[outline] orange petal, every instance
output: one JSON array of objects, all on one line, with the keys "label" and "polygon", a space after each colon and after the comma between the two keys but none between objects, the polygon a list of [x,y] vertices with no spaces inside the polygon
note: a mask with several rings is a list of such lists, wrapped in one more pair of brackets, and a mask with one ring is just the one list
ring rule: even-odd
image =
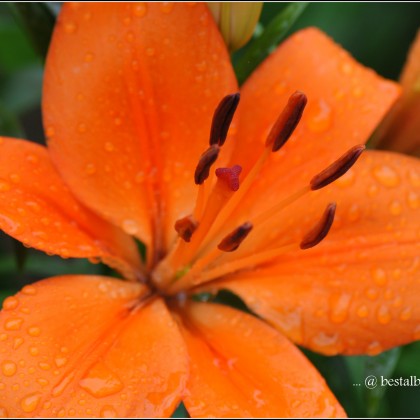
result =
[{"label": "orange petal", "polygon": [[66,276],[47,279],[30,286],[25,286],[20,293],[5,300],[0,315],[0,381],[1,385],[0,402],[0,411],[10,417],[144,417],[169,416],[175,408],[185,384],[187,365],[185,346],[175,323],[161,300],[157,299],[136,310],[135,306],[147,291],[144,286],[98,276]]},{"label": "orange petal", "polygon": [[177,235],[173,227],[175,220],[192,212],[197,188],[193,183],[194,170],[200,156],[207,146],[213,112],[222,97],[237,90],[236,82],[224,44],[209,12],[204,4],[134,3],[117,2],[106,4],[65,4],[54,34],[47,61],[43,108],[45,125],[53,160],[66,181],[84,203],[129,233],[149,244],[156,233],[167,237],[154,237],[155,246],[159,251]]},{"label": "orange petal", "polygon": [[312,177],[333,162],[351,147],[365,142],[398,95],[398,88],[395,83],[382,79],[371,70],[364,67],[355,61],[348,53],[317,29],[309,28],[296,33],[283,43],[254,73],[242,87],[238,131],[237,135],[241,142],[241,147],[236,149],[231,162],[242,165],[247,173],[251,163],[257,159],[272,126],[293,92],[297,90],[304,92],[309,100],[297,129],[285,146],[276,153],[272,153],[259,178],[247,196],[247,200],[243,204],[242,209],[248,209],[249,214],[254,214],[272,206],[284,195],[289,195],[308,183]]},{"label": "orange petal", "polygon": [[420,156],[420,140],[418,133],[420,127],[419,123],[420,107],[420,30],[417,35],[410,49],[407,60],[400,79],[403,90],[403,94],[381,125],[374,137],[374,141],[378,148],[392,150],[403,153],[408,153]]},{"label": "orange petal", "polygon": [[289,214],[284,216],[286,221],[295,212],[295,229],[301,229],[307,222],[303,215],[322,211],[326,202],[337,201],[336,219],[326,239],[313,249],[280,256],[274,263],[247,273],[237,274],[213,287],[227,287],[241,296],[254,311],[269,321],[297,343],[324,354],[358,354],[362,353],[375,354],[392,347],[420,339],[420,309],[418,303],[420,296],[419,222],[420,210],[420,168],[418,160],[395,154],[369,151],[364,154],[356,165],[341,179],[330,186],[308,197],[300,203],[302,210],[291,209]]},{"label": "orange petal", "polygon": [[78,203],[66,186],[51,163],[47,150],[43,147],[31,142],[0,137],[0,228],[10,235],[27,245],[52,254],[57,254],[63,257],[75,257],[79,258],[98,257],[122,271],[129,277],[135,277],[141,265],[134,241],[124,233],[106,222]]},{"label": "orange petal", "polygon": [[187,395],[184,401],[188,411],[194,417],[344,417],[345,413],[328,388],[323,379],[298,349],[279,333],[258,319],[223,305],[207,304],[190,304],[185,310],[184,314],[186,326],[183,330],[184,335],[192,361],[190,378],[187,384]]}]

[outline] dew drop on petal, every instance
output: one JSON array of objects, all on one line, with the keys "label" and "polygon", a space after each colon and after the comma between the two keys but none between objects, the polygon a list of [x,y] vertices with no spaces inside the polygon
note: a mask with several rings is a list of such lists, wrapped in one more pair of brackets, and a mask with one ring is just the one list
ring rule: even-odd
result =
[{"label": "dew drop on petal", "polygon": [[408,194],[407,198],[408,204],[411,209],[418,209],[420,206],[420,199],[419,195],[415,192],[414,191],[410,191]]},{"label": "dew drop on petal", "polygon": [[358,307],[356,313],[359,318],[366,318],[368,315],[368,309],[366,305],[360,305],[362,306]]},{"label": "dew drop on petal", "polygon": [[40,335],[41,333],[41,329],[39,327],[35,326],[28,328],[28,334],[34,337],[36,337]]},{"label": "dew drop on petal", "polygon": [[17,368],[16,364],[12,361],[4,361],[2,364],[2,371],[3,375],[9,377],[14,376],[17,370]]},{"label": "dew drop on petal", "polygon": [[330,106],[324,100],[320,99],[320,100],[314,102],[307,112],[307,118],[306,122],[310,130],[315,133],[321,133],[327,131],[331,127],[332,121],[332,111]]},{"label": "dew drop on petal", "polygon": [[109,405],[105,405],[100,411],[100,417],[103,418],[114,418],[118,417],[118,414],[113,406]]},{"label": "dew drop on petal", "polygon": [[171,2],[162,2],[160,5],[160,9],[164,14],[168,14],[171,13],[175,5]]},{"label": "dew drop on petal", "polygon": [[371,343],[370,343],[367,348],[366,351],[367,354],[371,356],[377,355],[383,351],[383,349],[379,342],[375,341]]},{"label": "dew drop on petal", "polygon": [[30,413],[34,411],[37,407],[40,401],[40,394],[38,393],[28,395],[21,400],[20,405],[22,409],[25,413]]},{"label": "dew drop on petal", "polygon": [[378,309],[377,315],[377,319],[380,324],[385,325],[389,324],[391,320],[391,315],[389,311],[389,308],[385,305],[381,305]]},{"label": "dew drop on petal", "polygon": [[99,398],[104,397],[115,394],[123,389],[123,384],[116,374],[111,371],[102,363],[98,363],[92,367],[89,371],[86,376],[79,381],[79,386],[85,390],[90,394],[95,397]]},{"label": "dew drop on petal", "polygon": [[2,179],[0,179],[0,192],[6,192],[10,190],[11,188],[11,184],[6,181]]},{"label": "dew drop on petal", "polygon": [[52,389],[51,394],[54,397],[60,396],[71,382],[74,378],[75,374],[74,372],[68,375],[64,376],[58,384]]},{"label": "dew drop on petal", "polygon": [[389,206],[389,210],[392,215],[395,216],[401,215],[403,208],[401,202],[397,200],[393,200],[390,204]]},{"label": "dew drop on petal", "polygon": [[147,13],[147,4],[143,3],[139,3],[139,4],[134,5],[132,11],[133,9],[133,14],[137,17],[144,17]]},{"label": "dew drop on petal", "polygon": [[19,348],[24,342],[24,339],[20,337],[16,337],[14,340],[13,345],[13,349],[15,350]]},{"label": "dew drop on petal", "polygon": [[373,173],[374,178],[378,181],[384,186],[390,188],[398,186],[400,182],[400,179],[396,171],[390,167],[385,165],[381,165],[374,168]]},{"label": "dew drop on petal", "polygon": [[13,296],[8,296],[3,302],[3,310],[7,311],[8,310],[12,310],[17,308],[19,304],[19,300],[15,297]]},{"label": "dew drop on petal", "polygon": [[37,292],[36,287],[31,285],[27,285],[23,287],[21,291],[23,294],[30,295],[35,295]]},{"label": "dew drop on petal", "polygon": [[7,408],[5,408],[1,406],[0,407],[0,418],[8,418],[8,413],[6,409]]},{"label": "dew drop on petal", "polygon": [[90,163],[85,166],[85,172],[87,175],[91,175],[95,174],[96,170],[96,168],[94,164]]},{"label": "dew drop on petal", "polygon": [[6,319],[4,326],[5,329],[9,331],[15,331],[19,330],[23,322],[23,319],[21,318],[11,318],[7,320]]},{"label": "dew drop on petal", "polygon": [[32,356],[36,356],[39,355],[39,349],[35,346],[33,346],[29,348],[29,352]]},{"label": "dew drop on petal", "polygon": [[330,302],[331,307],[330,318],[333,323],[342,323],[347,319],[348,315],[351,298],[351,295],[347,294],[342,294],[338,295],[332,295]]},{"label": "dew drop on petal", "polygon": [[64,31],[69,34],[71,34],[75,33],[77,29],[77,25],[73,22],[69,21],[63,23]]}]

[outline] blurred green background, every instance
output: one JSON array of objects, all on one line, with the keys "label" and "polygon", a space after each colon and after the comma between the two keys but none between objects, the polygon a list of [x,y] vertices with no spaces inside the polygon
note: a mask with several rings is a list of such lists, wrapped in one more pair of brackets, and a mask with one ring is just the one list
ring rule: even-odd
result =
[{"label": "blurred green background", "polygon": [[[56,3],[32,3],[28,6],[0,3],[0,135],[26,138],[40,143],[44,142],[41,118],[40,103],[42,87],[43,55],[55,15],[60,6]],[[408,49],[420,25],[420,3],[310,3],[302,12],[294,24],[286,26],[285,34],[307,26],[316,26],[324,30],[361,62],[386,77],[397,80],[407,54]],[[420,379],[420,343],[416,343],[373,357],[325,357],[305,352],[321,372],[350,416],[367,417],[420,417],[420,387],[390,387],[367,390],[362,383],[369,374],[382,375],[387,378],[408,378],[415,375]],[[0,233],[0,300],[16,291],[25,284],[53,275],[68,273],[107,273],[103,265],[93,265],[84,260],[63,260],[57,257],[49,257],[39,252],[24,247],[5,235]],[[264,5],[259,32],[276,16],[288,7],[289,3],[268,3]],[[233,60],[238,66],[252,42],[234,55]],[[186,413],[181,409],[176,414],[181,417]]]}]

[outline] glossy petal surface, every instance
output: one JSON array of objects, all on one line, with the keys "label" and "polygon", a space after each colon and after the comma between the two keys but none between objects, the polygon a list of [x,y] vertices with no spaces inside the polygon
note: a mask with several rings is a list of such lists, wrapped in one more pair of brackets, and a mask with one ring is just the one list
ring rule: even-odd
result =
[{"label": "glossy petal surface", "polygon": [[176,326],[162,301],[158,299],[136,308],[139,298],[146,293],[146,287],[103,277],[67,276],[53,278],[25,287],[16,296],[5,299],[0,317],[0,381],[1,385],[0,406],[10,417],[144,417],[169,416],[176,407],[186,379],[187,361],[184,344]]},{"label": "glossy petal surface", "polygon": [[324,417],[345,416],[344,412],[329,390],[324,381],[297,348],[275,330],[254,317],[225,306],[212,304],[191,304],[183,311],[187,328],[184,333],[191,359],[191,373],[187,388],[186,406],[192,417],[312,417],[319,416]]},{"label": "glossy petal surface", "polygon": [[0,228],[10,235],[27,245],[52,254],[57,254],[63,257],[76,257],[80,258],[95,257],[102,258],[118,269],[126,273],[127,277],[133,277],[141,265],[134,242],[124,233],[103,220],[79,203],[64,183],[51,163],[47,150],[43,147],[27,141],[4,138],[0,138]]},{"label": "glossy petal surface", "polygon": [[364,353],[375,354],[391,347],[407,343],[420,338],[420,312],[418,304],[420,289],[419,223],[420,217],[420,168],[417,160],[399,155],[381,152],[367,152],[352,170],[336,183],[306,198],[289,209],[279,221],[279,225],[285,225],[290,232],[295,225],[295,241],[304,232],[312,213],[320,212],[328,201],[337,201],[336,219],[330,233],[322,243],[310,250],[293,252],[279,256],[276,260],[252,271],[231,276],[230,280],[218,283],[217,287],[227,287],[240,295],[251,308],[286,334],[297,343],[326,354],[344,353],[349,354]]},{"label": "glossy petal surface", "polygon": [[158,253],[177,235],[173,227],[175,220],[192,212],[196,193],[193,176],[198,159],[207,146],[213,112],[222,97],[237,90],[236,82],[225,47],[209,12],[204,4],[164,3],[118,3],[103,4],[66,4],[60,16],[48,57],[44,90],[43,112],[50,150],[57,168],[75,193],[84,203],[107,219],[149,244],[153,242]]}]

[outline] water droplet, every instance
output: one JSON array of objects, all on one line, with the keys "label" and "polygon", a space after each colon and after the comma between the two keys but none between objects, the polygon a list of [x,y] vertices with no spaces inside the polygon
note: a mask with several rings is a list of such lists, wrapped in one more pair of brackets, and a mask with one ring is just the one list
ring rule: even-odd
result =
[{"label": "water droplet", "polygon": [[96,168],[94,164],[90,163],[85,166],[85,173],[88,175],[92,175],[96,172]]},{"label": "water droplet", "polygon": [[390,203],[389,208],[389,210],[392,215],[395,216],[401,215],[401,214],[403,210],[402,204],[398,200],[394,200]]},{"label": "water droplet", "polygon": [[13,296],[8,296],[3,302],[3,310],[7,311],[8,310],[12,310],[17,308],[19,304],[19,300],[15,297]]},{"label": "water droplet", "polygon": [[382,286],[384,286],[387,282],[387,278],[386,273],[383,269],[379,268],[376,268],[371,271],[371,273],[372,277],[377,285]]},{"label": "water droplet", "polygon": [[4,375],[5,376],[9,377],[14,376],[17,370],[17,368],[16,364],[12,361],[4,361],[2,364],[2,371]]},{"label": "water droplet", "polygon": [[372,288],[368,288],[366,291],[366,296],[372,301],[377,299],[379,295],[379,293],[377,289]]},{"label": "water droplet", "polygon": [[115,147],[114,147],[113,143],[109,142],[106,142],[104,146],[105,150],[109,152],[110,152],[114,151]]},{"label": "water droplet", "polygon": [[349,208],[347,212],[347,218],[349,222],[355,222],[359,220],[360,218],[360,208],[358,204],[353,203]]},{"label": "water droplet", "polygon": [[73,379],[74,379],[75,373],[71,373],[68,375],[64,376],[62,380],[52,389],[51,394],[54,397],[60,396],[64,391],[66,387],[70,384]]},{"label": "water droplet", "polygon": [[321,349],[324,354],[328,354],[331,355],[336,354],[338,350],[337,345],[338,339],[338,335],[336,334],[327,334],[323,332],[319,332],[315,337],[314,336],[312,340],[312,344]]},{"label": "water droplet", "polygon": [[28,334],[34,337],[38,337],[41,333],[41,329],[38,327],[35,326],[33,327],[28,328]]},{"label": "water droplet", "polygon": [[13,348],[15,350],[19,348],[24,342],[23,338],[19,337],[18,337],[14,339]]},{"label": "water droplet", "polygon": [[30,154],[26,156],[26,160],[31,163],[34,164],[38,163],[39,160],[37,156]]},{"label": "water droplet", "polygon": [[42,386],[44,387],[45,386],[49,385],[49,381],[46,379],[42,378],[38,378],[37,380],[37,384],[38,383]]},{"label": "water droplet", "polygon": [[135,235],[139,230],[139,228],[137,224],[134,220],[128,219],[127,219],[123,221],[122,226],[123,230],[128,234],[131,235]]},{"label": "water droplet", "polygon": [[16,184],[17,183],[19,183],[21,179],[19,175],[17,174],[10,174],[9,177],[12,182]]},{"label": "water droplet", "polygon": [[338,295],[333,295],[330,302],[331,306],[331,310],[330,317],[331,321],[335,323],[340,323],[344,322],[347,318],[351,299],[351,294],[340,294]]},{"label": "water droplet", "polygon": [[413,209],[418,209],[420,206],[420,198],[418,194],[416,192],[412,191],[408,193],[407,199],[409,207]]},{"label": "water droplet", "polygon": [[402,321],[406,321],[410,319],[411,319],[412,313],[412,311],[410,307],[405,307],[401,312],[399,316],[399,319]]},{"label": "water droplet", "polygon": [[343,73],[343,74],[347,75],[347,76],[352,74],[353,70],[353,66],[350,63],[346,62],[341,64],[340,68]]},{"label": "water droplet", "polygon": [[366,352],[369,356],[373,356],[378,354],[382,352],[383,350],[383,349],[379,342],[375,341],[371,343],[367,346]]},{"label": "water droplet", "polygon": [[55,363],[58,368],[59,368],[65,365],[68,361],[69,360],[65,357],[58,357],[56,358],[55,359]]},{"label": "water droplet", "polygon": [[109,405],[105,405],[100,411],[100,417],[103,418],[114,418],[118,417],[118,413],[116,412],[115,408]]},{"label": "water droplet", "polygon": [[35,286],[29,285],[27,285],[22,288],[21,292],[26,295],[35,295],[37,292],[37,290]]},{"label": "water droplet", "polygon": [[40,395],[39,393],[35,393],[29,395],[22,399],[20,403],[22,410],[26,413],[30,413],[34,411],[37,407],[40,401]]},{"label": "water droplet", "polygon": [[85,55],[84,60],[85,62],[89,62],[93,61],[94,57],[94,54],[91,52],[87,52]]},{"label": "water droplet", "polygon": [[144,3],[140,3],[133,6],[133,14],[138,17],[142,17],[146,15],[147,11],[147,5]]},{"label": "water droplet", "polygon": [[160,9],[163,13],[167,14],[171,13],[175,5],[173,4],[175,3],[167,2],[162,2],[160,5]]},{"label": "water droplet", "polygon": [[146,52],[145,50],[147,56],[151,57],[154,56],[155,52],[155,49],[151,47],[146,48]]},{"label": "water droplet", "polygon": [[0,406],[0,418],[8,418],[8,414],[7,410],[3,407]]},{"label": "water droplet", "polygon": [[12,318],[5,321],[4,328],[9,331],[14,331],[19,330],[23,322],[23,319],[21,318]]},{"label": "water droplet", "polygon": [[357,310],[356,312],[358,317],[362,318],[366,318],[368,315],[368,307],[365,305],[361,305]]},{"label": "water droplet", "polygon": [[77,29],[77,25],[73,22],[69,21],[70,22],[65,22],[63,23],[64,31],[69,34],[71,34],[75,33]]},{"label": "water droplet", "polygon": [[324,100],[320,99],[320,100],[313,102],[311,107],[308,105],[307,118],[306,123],[311,131],[315,133],[319,133],[324,132],[329,129],[332,123],[332,112],[331,108]]},{"label": "water droplet", "polygon": [[41,362],[37,365],[43,370],[50,370],[51,368],[50,364],[49,364],[45,362]]},{"label": "water droplet", "polygon": [[378,166],[373,170],[373,174],[374,178],[378,181],[384,186],[389,187],[389,188],[398,186],[400,182],[400,179],[396,171],[390,167],[385,165],[381,165],[383,166]]},{"label": "water droplet", "polygon": [[80,380],[79,385],[90,394],[95,397],[99,398],[104,397],[115,394],[123,389],[123,384],[120,380],[115,373],[111,372],[104,364],[98,363],[90,369],[86,377]]},{"label": "water droplet", "polygon": [[377,319],[380,324],[384,325],[389,324],[389,323],[391,320],[391,315],[389,311],[389,308],[385,305],[381,305],[378,310],[377,315]]},{"label": "water droplet", "polygon": [[37,347],[33,346],[31,348],[30,346],[29,352],[32,356],[36,356],[39,355],[39,349]]},{"label": "water droplet", "polygon": [[11,188],[11,186],[7,181],[0,179],[0,192],[6,192],[10,190]]}]

